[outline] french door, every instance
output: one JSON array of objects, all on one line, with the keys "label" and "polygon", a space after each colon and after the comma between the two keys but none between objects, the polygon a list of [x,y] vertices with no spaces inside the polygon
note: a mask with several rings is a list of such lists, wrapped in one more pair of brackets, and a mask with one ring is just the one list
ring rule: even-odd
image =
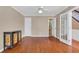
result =
[{"label": "french door", "polygon": [[61,41],[69,45],[72,45],[72,12],[66,12],[68,13],[64,13],[60,15],[60,41]]}]

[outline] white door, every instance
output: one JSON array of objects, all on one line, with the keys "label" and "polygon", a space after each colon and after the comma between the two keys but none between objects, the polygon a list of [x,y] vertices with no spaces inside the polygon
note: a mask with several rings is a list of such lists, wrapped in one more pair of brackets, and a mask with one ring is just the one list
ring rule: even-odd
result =
[{"label": "white door", "polygon": [[51,22],[52,28],[52,36],[56,37],[56,18],[53,18]]},{"label": "white door", "polygon": [[24,26],[24,36],[31,36],[31,18],[29,17],[25,17]]},{"label": "white door", "polygon": [[69,45],[72,45],[72,12],[66,12],[68,13],[61,14],[60,17],[60,41],[61,41]]}]

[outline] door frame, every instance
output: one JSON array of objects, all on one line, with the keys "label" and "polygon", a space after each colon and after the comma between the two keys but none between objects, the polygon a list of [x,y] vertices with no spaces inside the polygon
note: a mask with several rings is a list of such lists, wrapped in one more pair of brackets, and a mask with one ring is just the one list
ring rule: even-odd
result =
[{"label": "door frame", "polygon": [[[55,35],[52,34],[52,20],[56,20],[56,18],[51,18],[51,19],[49,19],[49,35],[50,37],[53,36],[53,37],[56,37],[56,28],[55,28]],[[56,23],[55,23],[55,27],[56,27]],[[55,21],[56,22],[56,21]],[[51,24],[50,23],[51,23]]]}]

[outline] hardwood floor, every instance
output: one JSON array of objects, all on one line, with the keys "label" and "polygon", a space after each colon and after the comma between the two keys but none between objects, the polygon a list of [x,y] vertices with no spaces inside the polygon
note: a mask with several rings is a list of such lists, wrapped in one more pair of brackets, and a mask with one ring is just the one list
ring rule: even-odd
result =
[{"label": "hardwood floor", "polygon": [[5,53],[66,53],[79,52],[79,49],[78,49],[74,47],[69,46],[61,42],[57,39],[53,37],[48,37],[50,38],[46,37],[26,37],[24,38],[23,39],[23,40],[17,44],[14,48],[5,50],[5,51],[2,52]]},{"label": "hardwood floor", "polygon": [[78,49],[79,49],[79,41],[77,41],[73,39],[72,42],[72,46]]}]

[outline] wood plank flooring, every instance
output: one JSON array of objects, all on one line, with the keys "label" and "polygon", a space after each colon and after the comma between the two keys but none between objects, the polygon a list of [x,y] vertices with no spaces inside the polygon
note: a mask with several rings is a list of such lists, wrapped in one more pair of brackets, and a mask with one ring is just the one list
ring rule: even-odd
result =
[{"label": "wood plank flooring", "polygon": [[77,41],[73,39],[72,42],[72,46],[78,49],[79,49],[79,41]]},{"label": "wood plank flooring", "polygon": [[61,42],[57,39],[53,37],[26,37],[22,39],[22,41],[17,44],[14,48],[5,50],[5,51],[2,52],[5,53],[73,53],[71,52],[75,53],[79,52],[79,49],[78,49],[74,47],[69,46]]}]

